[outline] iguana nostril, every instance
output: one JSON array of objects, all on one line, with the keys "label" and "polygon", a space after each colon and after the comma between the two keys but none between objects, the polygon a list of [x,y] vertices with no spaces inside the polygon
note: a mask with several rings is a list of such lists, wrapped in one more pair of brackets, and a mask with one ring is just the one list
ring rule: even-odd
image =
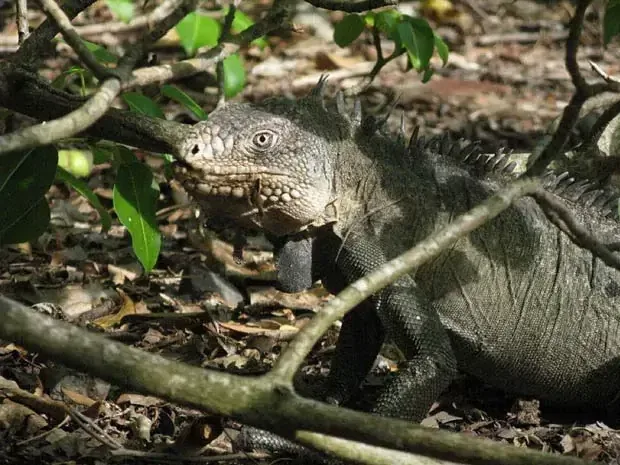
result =
[{"label": "iguana nostril", "polygon": [[198,154],[200,150],[198,145],[196,144],[192,147],[191,152],[194,155]]}]

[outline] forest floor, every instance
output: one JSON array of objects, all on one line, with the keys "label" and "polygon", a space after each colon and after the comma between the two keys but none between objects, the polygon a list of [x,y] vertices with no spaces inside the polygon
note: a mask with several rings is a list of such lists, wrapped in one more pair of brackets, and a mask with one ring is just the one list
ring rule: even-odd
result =
[{"label": "forest floor", "polygon": [[[61,184],[54,185],[48,196],[52,210],[52,226],[36,243],[0,248],[0,292],[58,317],[106,334],[111,338],[191,364],[251,375],[268,371],[287,343],[330,296],[319,286],[298,294],[284,294],[274,289],[274,271],[269,244],[261,238],[252,238],[240,264],[233,256],[233,246],[212,234],[206,240],[193,233],[190,208],[177,206],[162,177],[162,198],[157,220],[164,237],[161,256],[155,270],[145,277],[132,252],[127,231],[117,222],[103,235],[96,211],[84,199]],[[571,2],[493,1],[468,0],[454,3],[452,12],[430,20],[450,47],[450,64],[438,70],[426,85],[398,59],[386,67],[361,96],[367,111],[381,112],[397,98],[389,124],[398,125],[402,113],[408,132],[418,126],[422,134],[449,134],[480,142],[486,151],[504,147],[518,151],[530,151],[567,103],[574,90],[564,64],[564,47]],[[149,463],[187,456],[198,462],[211,455],[231,454],[235,423],[124,390],[43,359],[10,342],[0,342],[0,463]],[[538,400],[507,395],[462,374],[436,404],[423,424],[525,447],[616,463],[620,454],[620,435],[601,412],[561,412]],[[355,86],[372,67],[377,52],[369,41],[361,39],[346,49],[333,44],[333,25],[342,15],[304,6],[296,18],[297,30],[269,38],[269,47],[243,49],[248,85],[236,99],[256,101],[274,95],[300,96],[308,92],[322,74],[330,74],[328,94]],[[599,7],[588,16],[578,59],[587,79],[597,77],[587,64],[590,59],[612,76],[620,76],[620,49],[616,40],[606,51],[601,46]],[[302,391],[312,392],[327,373],[338,328],[333,328],[313,351],[299,378]],[[356,405],[365,408],[389,374],[399,369],[388,351],[381,355]],[[111,208],[113,174],[109,165],[96,165],[88,181],[105,205]],[[16,31],[7,4],[1,3],[0,58],[14,50]],[[55,79],[74,59],[65,49],[45,60],[40,74]],[[171,36],[154,51],[162,63],[182,57],[177,37]],[[181,85],[210,112],[216,102],[216,94],[193,91],[211,80],[208,76],[202,81]],[[100,1],[77,21],[82,25],[115,21]],[[70,405],[108,436],[108,441],[66,417],[62,404]],[[123,36],[107,34],[104,27],[88,39],[113,48]],[[192,115],[172,103],[166,108],[168,117],[190,123]],[[140,157],[157,169],[157,159],[141,153]],[[40,12],[32,11],[32,21],[42,18]],[[233,455],[239,463],[254,461]]]}]

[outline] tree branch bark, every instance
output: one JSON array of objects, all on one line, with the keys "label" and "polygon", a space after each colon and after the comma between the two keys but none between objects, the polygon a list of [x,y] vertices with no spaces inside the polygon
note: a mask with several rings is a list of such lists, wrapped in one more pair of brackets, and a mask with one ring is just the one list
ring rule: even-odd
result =
[{"label": "tree branch bark", "polygon": [[[259,377],[244,377],[193,367],[114,342],[71,325],[40,314],[4,297],[0,297],[0,336],[69,366],[133,389],[217,414],[229,416],[245,423],[270,430],[287,438],[315,446],[324,433],[380,447],[432,456],[442,459],[483,465],[501,463],[508,465],[583,465],[580,459],[543,453],[470,438],[457,434],[427,429],[409,422],[354,411],[303,398],[294,393],[286,374],[316,337],[315,329],[304,329],[305,340],[292,349],[293,355],[283,355],[287,359],[276,372]],[[313,319],[315,328],[326,327],[333,318],[341,315],[366,295],[376,290],[432,257],[450,244],[506,209],[512,202],[536,188],[537,182],[525,180],[513,184],[458,218],[451,224],[369,276],[351,285]],[[277,379],[278,372],[286,379]],[[331,442],[324,447],[333,447],[335,443]]]}]

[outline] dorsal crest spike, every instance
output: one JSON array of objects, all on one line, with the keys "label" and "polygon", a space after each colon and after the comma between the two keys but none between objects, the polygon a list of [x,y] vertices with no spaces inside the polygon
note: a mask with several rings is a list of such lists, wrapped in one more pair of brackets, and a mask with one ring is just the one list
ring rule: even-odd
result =
[{"label": "dorsal crest spike", "polygon": [[349,119],[349,115],[347,114],[344,97],[344,93],[342,91],[338,91],[336,94],[336,99],[335,97],[337,112],[342,116],[348,119]]},{"label": "dorsal crest spike", "polygon": [[360,98],[356,98],[354,102],[354,106],[352,115],[351,116],[352,122],[359,126],[362,122],[362,106]]},{"label": "dorsal crest spike", "polygon": [[325,91],[329,76],[326,74],[322,74],[319,79],[317,83],[310,92],[307,97],[312,102],[320,104],[321,107],[326,110],[324,98]]},{"label": "dorsal crest spike", "polygon": [[402,144],[404,142],[405,138],[405,123],[404,112],[401,112],[400,116],[400,120],[399,129],[397,136],[398,142]]},{"label": "dorsal crest spike", "polygon": [[407,146],[407,152],[410,154],[414,153],[414,147],[416,147],[419,141],[419,134],[420,128],[419,126],[415,126],[410,137],[409,142]]}]

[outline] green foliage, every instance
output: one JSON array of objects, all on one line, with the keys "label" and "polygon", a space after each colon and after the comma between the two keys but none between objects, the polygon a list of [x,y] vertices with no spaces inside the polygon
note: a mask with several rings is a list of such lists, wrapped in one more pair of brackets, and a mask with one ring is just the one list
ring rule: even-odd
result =
[{"label": "green foliage", "polygon": [[161,247],[161,235],[156,224],[156,204],[159,194],[159,189],[153,178],[151,170],[142,163],[134,163],[124,164],[119,169],[113,193],[114,208],[120,221],[128,230],[132,239],[132,247],[138,259],[147,273],[154,269]]},{"label": "green foliage", "polygon": [[216,46],[221,30],[220,24],[214,19],[208,16],[195,12],[191,12],[176,25],[176,30],[180,38],[180,42],[188,56],[193,56],[198,49],[205,46]]},{"label": "green foliage", "polygon": [[117,145],[114,154],[115,163],[118,170],[120,167],[120,165],[126,165],[139,162],[133,151],[126,147],[125,146]]},{"label": "green foliage", "polygon": [[50,219],[50,209],[44,196],[54,180],[58,158],[57,150],[51,146],[46,146],[31,150],[12,153],[0,157],[0,245],[23,242],[33,240],[45,231]]},{"label": "green foliage", "polygon": [[158,104],[148,97],[136,92],[127,92],[121,95],[121,96],[132,111],[156,118],[165,118],[164,114]]},{"label": "green foliage", "polygon": [[106,0],[107,6],[113,13],[116,16],[123,22],[128,23],[134,16],[135,11],[134,6],[133,0]]},{"label": "green foliage", "polygon": [[364,20],[360,15],[354,14],[348,14],[340,22],[335,25],[334,34],[334,42],[341,47],[347,46],[360,36],[365,28],[365,24]]},{"label": "green foliage", "polygon": [[207,116],[206,112],[188,95],[177,87],[172,85],[163,85],[160,90],[161,94],[179,103],[185,107],[189,110],[200,120],[206,120]]},{"label": "green foliage", "polygon": [[242,90],[246,82],[246,74],[242,59],[238,54],[233,54],[225,59],[223,62],[224,74],[224,93],[226,98],[232,98]]},{"label": "green foliage", "polygon": [[609,0],[609,1],[606,7],[604,19],[603,24],[603,32],[604,44],[607,46],[614,36],[620,35],[620,0]]},{"label": "green foliage", "polygon": [[341,47],[347,46],[360,36],[367,27],[379,32],[395,43],[395,51],[388,57],[384,59],[384,64],[402,54],[407,53],[411,67],[422,74],[424,82],[434,74],[429,62],[435,50],[442,61],[443,65],[447,63],[449,51],[447,45],[432,29],[426,20],[402,14],[395,9],[389,9],[378,12],[369,12],[362,16],[355,14],[346,15],[335,27],[334,40]]},{"label": "green foliage", "polygon": [[449,54],[449,49],[447,45],[440,36],[433,32],[434,36],[434,43],[435,49],[437,53],[442,61],[443,66],[447,65]]},{"label": "green foliage", "polygon": [[[238,9],[236,9],[231,28],[233,33],[238,33],[243,31],[253,25],[254,21],[244,13]],[[268,43],[264,37],[260,37],[251,42],[251,43],[258,46],[262,49],[268,45]],[[222,13],[225,17],[230,9],[224,8]]]},{"label": "green foliage", "polygon": [[86,46],[101,63],[115,63],[118,61],[118,57],[113,54],[103,47],[97,44],[82,39]]},{"label": "green foliage", "polygon": [[110,229],[112,220],[110,215],[103,205],[101,203],[99,199],[86,183],[76,177],[71,173],[58,165],[56,173],[56,179],[63,182],[71,187],[81,195],[86,198],[97,211],[99,213],[101,220],[103,233]]},{"label": "green foliage", "polygon": [[397,30],[403,45],[407,52],[411,65],[418,71],[423,71],[428,68],[434,49],[435,41],[435,37],[431,27],[425,20],[419,18],[405,17],[406,21],[401,21],[397,26]]}]

